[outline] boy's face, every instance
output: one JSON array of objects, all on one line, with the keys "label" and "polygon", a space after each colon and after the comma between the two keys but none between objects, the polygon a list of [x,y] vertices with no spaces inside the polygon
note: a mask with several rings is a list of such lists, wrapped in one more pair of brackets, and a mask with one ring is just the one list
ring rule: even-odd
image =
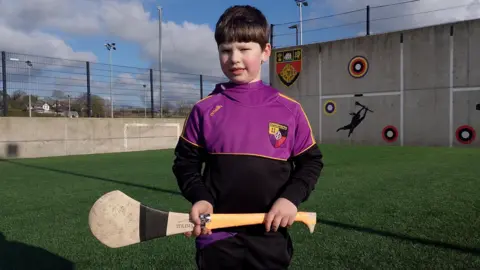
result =
[{"label": "boy's face", "polygon": [[240,84],[248,83],[260,80],[261,76],[261,69],[262,61],[266,62],[270,56],[271,50],[270,44],[267,44],[266,48],[262,52],[261,46],[256,42],[242,43],[235,42],[233,43],[224,43],[219,46],[219,55],[221,67],[224,73],[232,82]]}]

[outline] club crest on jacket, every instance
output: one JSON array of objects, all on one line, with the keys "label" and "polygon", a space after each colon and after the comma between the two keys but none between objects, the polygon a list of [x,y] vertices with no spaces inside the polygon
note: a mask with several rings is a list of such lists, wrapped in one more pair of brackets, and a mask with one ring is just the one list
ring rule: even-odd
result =
[{"label": "club crest on jacket", "polygon": [[287,126],[283,124],[273,122],[269,122],[269,135],[270,141],[275,148],[279,148],[283,146],[284,147],[285,146],[285,142],[287,138],[288,132],[288,126]]}]

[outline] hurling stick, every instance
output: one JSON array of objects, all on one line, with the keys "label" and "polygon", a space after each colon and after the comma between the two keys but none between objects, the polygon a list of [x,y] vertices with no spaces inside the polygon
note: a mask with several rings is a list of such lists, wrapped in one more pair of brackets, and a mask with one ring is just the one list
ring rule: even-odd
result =
[{"label": "hurling stick", "polygon": [[[115,248],[127,246],[159,238],[193,231],[194,225],[191,221],[188,213],[166,212],[151,208],[133,199],[120,191],[116,190],[107,193],[100,197],[94,204],[89,213],[89,226],[92,233],[101,243],[111,248]],[[202,222],[205,227],[209,229],[215,229],[247,225],[262,224],[265,217],[265,213],[254,213],[252,214],[214,214],[201,216]],[[305,223],[308,227],[310,232],[313,233],[316,223],[316,213],[302,212],[298,212],[295,221],[299,221]]]}]

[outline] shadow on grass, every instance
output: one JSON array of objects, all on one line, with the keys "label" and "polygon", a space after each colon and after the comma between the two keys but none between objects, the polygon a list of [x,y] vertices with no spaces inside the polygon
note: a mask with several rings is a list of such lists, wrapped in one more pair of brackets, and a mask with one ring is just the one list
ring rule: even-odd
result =
[{"label": "shadow on grass", "polygon": [[60,270],[75,269],[74,263],[66,259],[41,248],[14,241],[7,241],[4,235],[0,231],[0,269],[14,269],[18,270],[27,269],[58,269]]},{"label": "shadow on grass", "polygon": [[54,172],[72,175],[87,178],[103,181],[110,182],[123,185],[137,187],[170,194],[177,195],[181,195],[181,192],[165,189],[144,185],[126,182],[121,181],[107,178],[90,175],[79,173],[63,170],[45,167],[36,165],[26,164],[7,159],[0,158],[0,162],[6,162],[20,166],[32,168]]},{"label": "shadow on grass", "polygon": [[408,241],[417,244],[421,244],[434,247],[453,250],[474,255],[480,255],[480,248],[475,248],[457,245],[444,242],[413,237],[407,235],[378,230],[370,228],[333,221],[329,220],[321,219],[317,219],[317,222],[330,226],[339,228],[361,232],[373,234],[386,237],[389,237],[404,241]]}]

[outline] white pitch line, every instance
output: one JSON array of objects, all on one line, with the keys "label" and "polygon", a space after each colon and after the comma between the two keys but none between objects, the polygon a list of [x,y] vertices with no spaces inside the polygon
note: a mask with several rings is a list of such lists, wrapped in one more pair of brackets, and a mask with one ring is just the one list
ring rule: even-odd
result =
[{"label": "white pitch line", "polygon": [[384,96],[390,96],[401,95],[401,92],[399,91],[395,91],[397,92],[384,92],[372,93],[358,94],[354,94],[336,95],[330,95],[322,96],[322,99],[330,99],[343,98],[362,97]]},{"label": "white pitch line", "polygon": [[[322,103],[322,52],[319,52],[318,55],[318,64],[319,76],[318,80],[319,88],[319,104],[321,105]],[[318,131],[319,130],[318,134],[319,142],[321,143],[323,138],[322,136],[323,128],[322,130],[323,120],[323,110],[321,106],[320,105],[319,107],[319,122],[318,120],[319,127]]]},{"label": "white pitch line", "polygon": [[453,147],[453,96],[454,88],[453,90],[453,85],[454,55],[454,39],[452,33],[449,38],[449,132],[449,147]]},{"label": "white pitch line", "polygon": [[404,102],[405,98],[404,93],[404,48],[403,37],[402,35],[402,40],[400,46],[400,145],[404,147]]},{"label": "white pitch line", "polygon": [[452,89],[454,93],[455,92],[459,92],[474,91],[480,91],[480,87],[457,87]]}]

